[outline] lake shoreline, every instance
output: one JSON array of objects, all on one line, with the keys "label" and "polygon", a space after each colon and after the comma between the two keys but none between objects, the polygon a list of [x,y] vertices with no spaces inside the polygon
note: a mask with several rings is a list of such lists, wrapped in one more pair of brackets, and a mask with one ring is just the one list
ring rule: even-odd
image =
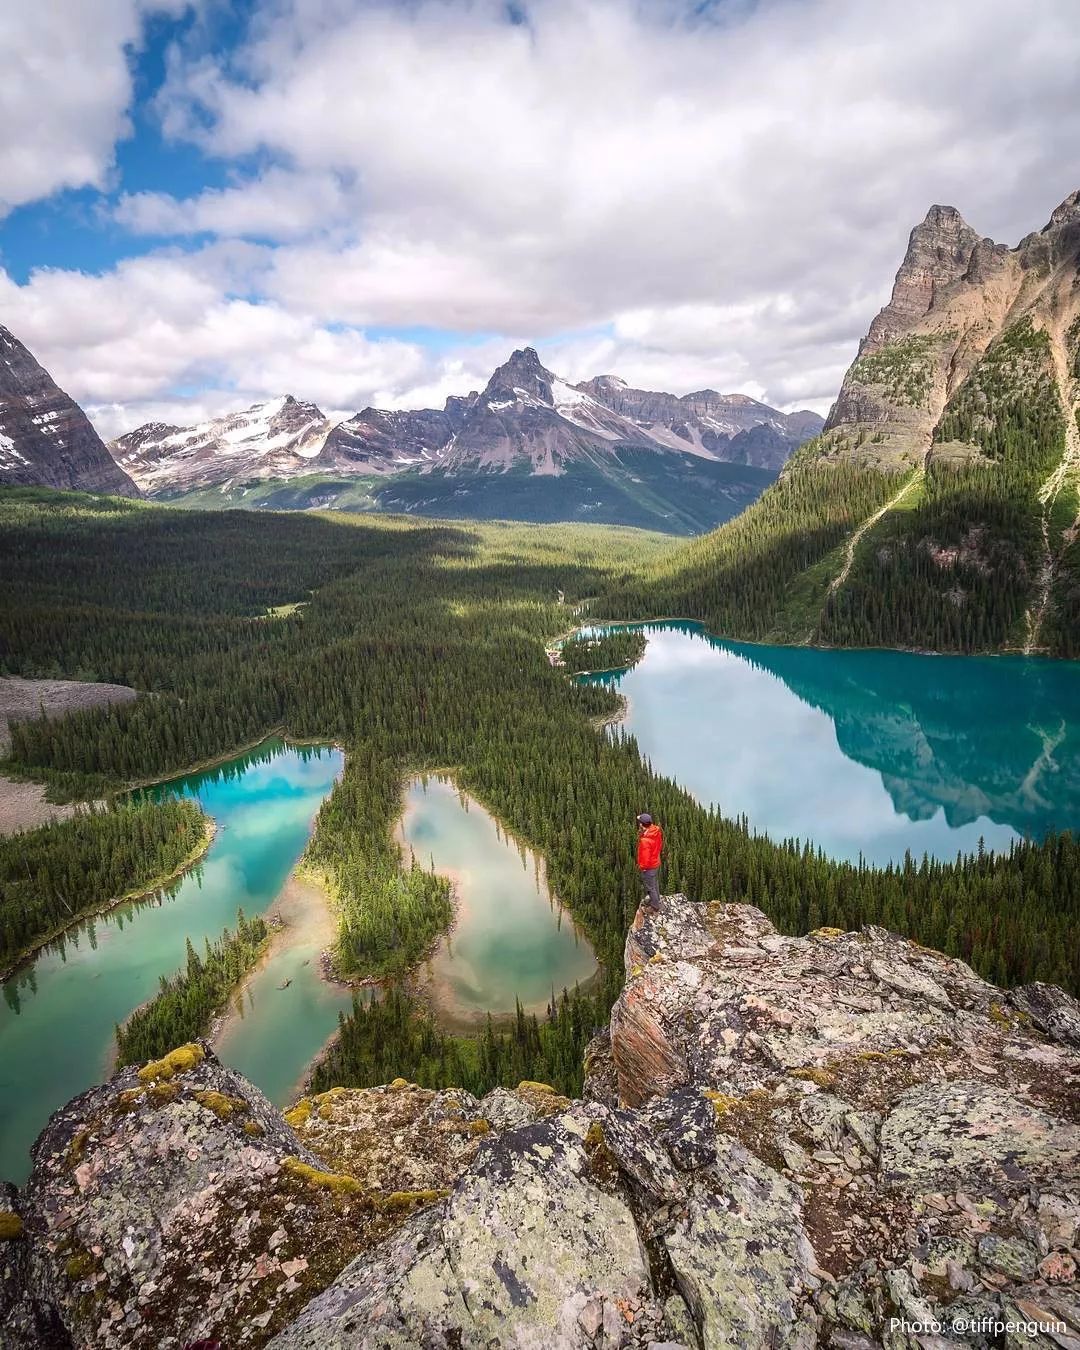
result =
[{"label": "lake shoreline", "polygon": [[[781,647],[827,652],[889,653],[933,657],[975,659],[1019,658],[1026,661],[1040,660],[1056,664],[1076,664],[1075,658],[1055,656],[1043,651],[1026,654],[1021,647],[996,648],[971,652],[908,647],[841,645],[786,640],[779,638],[745,638],[714,632],[702,619],[671,615],[659,617],[620,619],[595,618],[581,624],[552,641],[559,642],[588,628],[640,628],[655,625],[689,625],[698,629],[706,638],[742,646]],[[609,673],[619,673],[633,667],[620,667]],[[585,672],[603,674],[610,672]]]},{"label": "lake shoreline", "polygon": [[142,886],[75,916],[68,922],[35,941],[20,953],[8,967],[0,971],[0,983],[5,982],[34,960],[41,951],[81,924],[106,915],[126,902],[133,902],[150,897],[182,877],[202,859],[208,851],[217,831],[216,823],[209,817],[205,817],[202,839],[173,871],[155,879],[148,885]]},{"label": "lake shoreline", "polygon": [[203,774],[230,762],[244,757],[273,740],[280,740],[285,749],[314,747],[339,751],[345,757],[345,748],[339,742],[324,738],[295,738],[279,725],[269,730],[257,739],[241,746],[180,769],[168,771],[166,775],[130,781],[117,791],[117,795],[157,788],[163,788],[182,779]]}]

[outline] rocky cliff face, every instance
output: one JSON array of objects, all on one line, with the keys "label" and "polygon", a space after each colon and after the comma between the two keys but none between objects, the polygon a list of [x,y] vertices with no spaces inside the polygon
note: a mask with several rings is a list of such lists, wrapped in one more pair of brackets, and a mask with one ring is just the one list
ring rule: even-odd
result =
[{"label": "rocky cliff face", "polygon": [[130,477],[118,467],[81,409],[58,386],[27,350],[6,328],[0,326],[0,484],[39,485],[62,489],[78,489],[131,497],[140,495]]},{"label": "rocky cliff face", "polygon": [[[911,469],[931,451],[935,429],[986,352],[1025,320],[1050,339],[1046,360],[1030,378],[1050,377],[1065,408],[1075,405],[1066,349],[1077,340],[1072,328],[1080,311],[1080,193],[1073,193],[1055,210],[1046,226],[1011,248],[979,236],[952,206],[934,206],[912,231],[905,257],[897,273],[890,301],[873,320],[828,419],[821,450],[896,469]],[[983,454],[978,440],[942,447],[934,453],[970,460]]]},{"label": "rocky cliff face", "polygon": [[[627,982],[606,1031],[589,1049],[586,1100],[572,1103],[537,1084],[476,1099],[459,1091],[431,1092],[402,1082],[364,1091],[334,1089],[279,1116],[254,1088],[197,1045],[83,1095],[55,1116],[35,1147],[33,1176],[0,1217],[0,1333],[6,1346],[180,1347],[199,1340],[291,1350],[331,1347],[803,1347],[1072,1346],[1080,1341],[1080,1005],[1059,990],[1037,985],[1006,993],[984,983],[965,965],[874,928],[783,938],[753,907],[693,904],[673,895],[655,916],[638,915],[626,943]],[[895,1318],[944,1330],[906,1333]],[[1022,1331],[950,1329],[1022,1323]]]}]

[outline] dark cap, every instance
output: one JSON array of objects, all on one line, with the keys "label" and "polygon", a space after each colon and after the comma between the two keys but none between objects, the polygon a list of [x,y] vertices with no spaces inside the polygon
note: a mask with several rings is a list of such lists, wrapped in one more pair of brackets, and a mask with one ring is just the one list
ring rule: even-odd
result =
[{"label": "dark cap", "polygon": [[636,817],[637,823],[644,825],[650,825],[654,822],[650,813],[641,813]]}]

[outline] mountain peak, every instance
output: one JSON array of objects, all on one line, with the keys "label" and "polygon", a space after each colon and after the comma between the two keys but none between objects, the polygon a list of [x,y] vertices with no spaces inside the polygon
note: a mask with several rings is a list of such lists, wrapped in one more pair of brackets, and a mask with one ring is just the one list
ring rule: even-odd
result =
[{"label": "mountain peak", "polygon": [[496,370],[496,376],[500,372],[509,372],[520,373],[527,376],[539,376],[551,380],[552,374],[543,365],[536,350],[532,346],[519,349],[515,349],[505,363]]},{"label": "mountain peak", "polygon": [[1050,220],[1043,232],[1080,221],[1080,188],[1069,194],[1061,204],[1052,212]]},{"label": "mountain peak", "polygon": [[522,393],[550,406],[554,403],[552,388],[556,381],[556,376],[544,367],[535,348],[526,347],[512,352],[508,360],[494,371],[482,395],[489,402],[504,403],[508,398],[515,399]]},{"label": "mountain peak", "polygon": [[938,292],[943,288],[961,279],[967,271],[980,237],[967,223],[955,207],[935,204],[930,207],[922,221],[912,229],[904,258],[896,274],[890,301],[875,318],[860,348],[860,355],[868,355],[907,331],[928,313]]},{"label": "mountain peak", "polygon": [[959,232],[970,230],[970,228],[957,208],[950,205],[935,204],[930,206],[922,223],[914,228],[918,230],[954,231]]}]

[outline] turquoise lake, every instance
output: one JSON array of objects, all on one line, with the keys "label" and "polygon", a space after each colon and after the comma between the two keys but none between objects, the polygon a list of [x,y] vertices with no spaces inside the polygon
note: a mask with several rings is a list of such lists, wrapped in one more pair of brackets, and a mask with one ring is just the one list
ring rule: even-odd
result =
[{"label": "turquoise lake", "polygon": [[[252,752],[206,772],[174,780],[154,790],[194,796],[218,827],[213,842],[199,866],[153,899],[128,903],[74,930],[6,982],[0,1012],[0,1176],[22,1182],[29,1170],[28,1150],[51,1111],[104,1076],[117,1022],[157,992],[159,975],[173,973],[183,962],[188,935],[197,948],[234,924],[239,906],[250,916],[268,913],[307,842],[316,812],[342,770],[342,753],[328,748],[295,748],[271,740]],[[222,1057],[251,1076],[271,1097],[282,1102],[336,1025],[337,1009],[349,1002],[344,993],[322,983],[315,963],[299,965],[289,988],[275,991],[274,1021],[289,1025],[289,1036],[247,1035],[247,1022]]]},{"label": "turquoise lake", "polygon": [[1018,657],[946,657],[883,651],[842,651],[743,644],[711,638],[696,624],[666,623],[637,626],[649,637],[645,655],[635,668],[617,675],[583,677],[610,684],[630,701],[625,726],[655,768],[731,818],[746,814],[751,828],[775,839],[807,838],[833,857],[884,864],[911,854],[947,858],[979,848],[1006,849],[1015,838],[1080,827],[1080,664]]},{"label": "turquoise lake", "polygon": [[420,862],[453,880],[457,903],[455,928],[441,941],[421,972],[425,994],[441,1024],[466,1030],[477,1025],[489,1010],[493,1015],[512,1014],[518,1000],[526,1011],[543,1015],[554,994],[588,980],[597,970],[594,952],[568,912],[549,894],[542,860],[507,836],[483,808],[444,778],[415,779],[407,789],[400,839]]}]

